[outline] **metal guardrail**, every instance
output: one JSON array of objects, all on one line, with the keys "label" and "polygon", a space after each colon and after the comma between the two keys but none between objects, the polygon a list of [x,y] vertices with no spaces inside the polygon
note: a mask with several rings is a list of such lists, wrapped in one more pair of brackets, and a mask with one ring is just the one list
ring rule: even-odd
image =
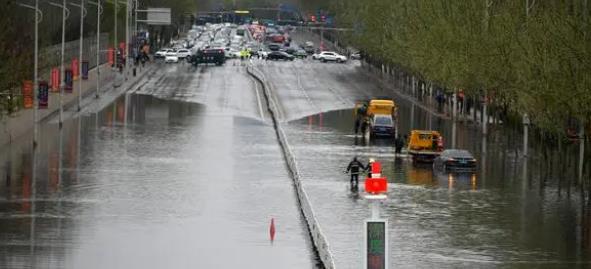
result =
[{"label": "metal guardrail", "polygon": [[287,138],[278,118],[279,111],[274,99],[268,83],[263,73],[251,65],[247,67],[247,72],[256,79],[263,85],[263,91],[268,107],[269,113],[271,114],[276,133],[295,186],[301,210],[306,220],[311,237],[321,261],[326,269],[335,269],[334,259],[328,242],[321,228],[306,192],[301,183],[297,161],[292,151]]}]

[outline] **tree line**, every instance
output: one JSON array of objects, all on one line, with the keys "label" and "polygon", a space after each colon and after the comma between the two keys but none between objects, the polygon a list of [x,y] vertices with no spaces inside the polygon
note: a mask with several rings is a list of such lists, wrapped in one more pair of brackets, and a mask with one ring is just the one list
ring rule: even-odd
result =
[{"label": "tree line", "polygon": [[352,29],[346,36],[347,41],[372,56],[378,56],[384,63],[438,85],[450,91],[461,89],[469,96],[494,96],[495,102],[502,102],[511,112],[521,114],[527,113],[534,124],[550,134],[563,135],[566,127],[589,128],[591,117],[591,55],[588,0],[549,1],[521,0],[332,0],[331,6],[336,15],[338,25]]},{"label": "tree line", "polygon": [[[0,6],[0,25],[4,26],[0,34],[0,118],[7,111],[14,111],[19,104],[15,100],[18,96],[23,80],[33,80],[34,22],[34,12],[17,4],[34,4],[33,0],[10,0]],[[159,37],[163,40],[168,40],[176,34],[176,30],[187,24],[191,25],[187,18],[186,13],[194,13],[197,7],[195,0],[140,0],[139,4],[141,9],[152,7],[167,7],[171,8],[172,25],[164,27],[158,26],[149,28],[153,37]],[[62,12],[59,8],[49,5],[47,0],[39,0],[39,7],[43,12],[43,19],[39,25],[39,42],[40,54],[44,53],[43,48],[61,43],[62,29]],[[115,29],[115,15],[114,0],[101,0],[104,9],[101,18],[101,32],[109,34],[110,40],[109,44],[113,44]],[[66,42],[79,39],[80,16],[79,7],[69,6],[71,13],[66,22]],[[84,20],[84,37],[94,37],[96,33],[96,6],[85,4],[88,12]],[[117,13],[117,38],[121,41],[125,41],[125,5],[119,5]],[[67,0],[67,3],[79,4],[81,0]],[[118,3],[125,3],[127,0],[119,0]],[[52,2],[62,3],[62,0]],[[8,96],[13,97],[10,102]]]}]

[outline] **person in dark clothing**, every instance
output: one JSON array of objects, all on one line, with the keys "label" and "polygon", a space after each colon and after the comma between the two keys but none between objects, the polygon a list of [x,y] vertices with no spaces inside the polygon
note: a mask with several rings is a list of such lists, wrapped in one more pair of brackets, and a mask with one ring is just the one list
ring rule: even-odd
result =
[{"label": "person in dark clothing", "polygon": [[440,91],[438,91],[436,96],[436,100],[438,104],[438,112],[441,113],[443,112],[443,105],[445,101],[445,97],[443,93]]},{"label": "person in dark clothing", "polygon": [[365,167],[360,161],[358,161],[357,157],[354,157],[352,161],[349,164],[346,171],[347,173],[351,173],[351,178],[350,182],[351,184],[351,188],[357,188],[359,175],[360,173]]},{"label": "person in dark clothing", "polygon": [[369,128],[369,123],[368,119],[364,119],[363,121],[362,119],[361,126],[361,133],[364,138],[366,133],[368,126]]},{"label": "person in dark clothing", "polygon": [[405,141],[404,141],[402,137],[397,137],[395,140],[395,153],[397,154],[401,154],[401,151],[404,146]]}]

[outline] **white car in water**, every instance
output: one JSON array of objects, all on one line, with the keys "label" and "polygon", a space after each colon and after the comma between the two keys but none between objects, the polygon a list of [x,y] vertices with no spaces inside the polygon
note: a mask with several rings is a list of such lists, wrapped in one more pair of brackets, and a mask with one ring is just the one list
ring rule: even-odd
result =
[{"label": "white car in water", "polygon": [[165,54],[165,63],[178,63],[179,59],[179,58],[176,52],[174,51],[170,51]]}]

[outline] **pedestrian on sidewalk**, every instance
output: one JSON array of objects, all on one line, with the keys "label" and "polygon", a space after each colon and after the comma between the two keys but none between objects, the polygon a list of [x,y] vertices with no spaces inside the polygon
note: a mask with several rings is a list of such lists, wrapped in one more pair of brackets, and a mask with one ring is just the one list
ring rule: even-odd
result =
[{"label": "pedestrian on sidewalk", "polygon": [[440,90],[437,91],[436,100],[438,104],[438,113],[443,113],[443,105],[445,101],[445,97],[442,91],[442,90],[438,89]]},{"label": "pedestrian on sidewalk", "polygon": [[465,95],[463,89],[460,89],[458,92],[457,98],[458,106],[458,111],[461,112],[463,111],[464,107],[464,101]]}]

